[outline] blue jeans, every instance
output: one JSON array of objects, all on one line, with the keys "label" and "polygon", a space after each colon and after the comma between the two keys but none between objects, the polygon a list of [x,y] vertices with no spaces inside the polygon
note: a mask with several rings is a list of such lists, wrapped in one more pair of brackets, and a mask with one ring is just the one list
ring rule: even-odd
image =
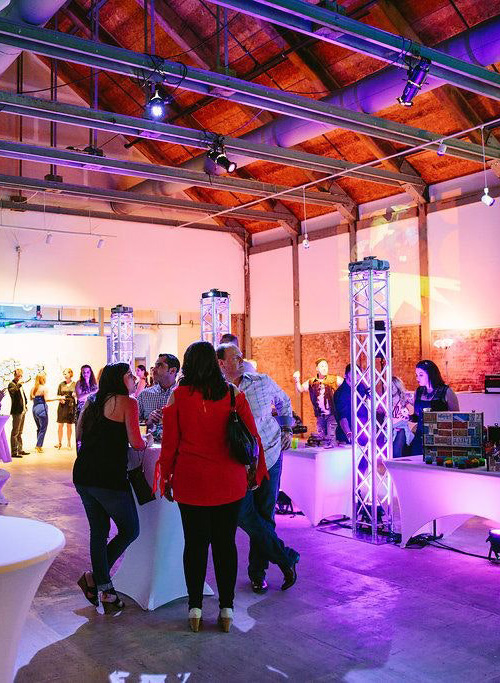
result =
[{"label": "blue jeans", "polygon": [[33,416],[36,424],[37,430],[37,441],[36,446],[40,448],[43,446],[44,440],[48,425],[48,412],[46,403],[38,403],[33,406]]},{"label": "blue jeans", "polygon": [[281,539],[276,535],[274,518],[276,502],[279,490],[283,456],[281,453],[279,459],[269,470],[269,480],[264,479],[260,487],[254,491],[248,491],[241,505],[238,524],[250,537],[250,544],[248,574],[251,581],[259,581],[264,579],[270,562],[278,565],[283,571],[291,567],[298,559],[299,555],[294,549],[287,547]]},{"label": "blue jeans", "polygon": [[[125,550],[139,536],[139,521],[134,499],[130,490],[124,491],[95,487],[75,485],[77,491],[81,497],[90,526],[90,554],[94,581],[99,591],[105,591],[113,588],[110,576],[110,570]],[[118,531],[117,535],[108,543],[111,518],[114,522]]]}]

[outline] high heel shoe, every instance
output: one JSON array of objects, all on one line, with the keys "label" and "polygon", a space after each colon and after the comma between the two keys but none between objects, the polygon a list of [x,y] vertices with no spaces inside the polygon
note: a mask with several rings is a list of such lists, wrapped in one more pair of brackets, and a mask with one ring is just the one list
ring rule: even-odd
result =
[{"label": "high heel shoe", "polygon": [[199,608],[191,608],[189,611],[188,620],[190,629],[194,632],[198,632],[200,628],[202,621],[202,610]]},{"label": "high heel shoe", "polygon": [[221,608],[218,619],[218,624],[222,631],[228,633],[230,630],[233,620],[233,608]]},{"label": "high heel shoe", "polygon": [[84,594],[86,599],[93,605],[96,607],[98,606],[98,594],[96,585],[92,586],[88,583],[87,578],[87,574],[88,573],[84,572],[78,581],[77,584],[81,589]]},{"label": "high heel shoe", "polygon": [[40,447],[36,446],[35,449],[37,453],[42,453],[44,452],[42,447]]},{"label": "high heel shoe", "polygon": [[[117,614],[125,607],[125,603],[121,600],[114,589],[110,589],[98,593],[98,601],[97,612],[100,614]],[[114,596],[114,600],[104,600],[102,596]]]}]

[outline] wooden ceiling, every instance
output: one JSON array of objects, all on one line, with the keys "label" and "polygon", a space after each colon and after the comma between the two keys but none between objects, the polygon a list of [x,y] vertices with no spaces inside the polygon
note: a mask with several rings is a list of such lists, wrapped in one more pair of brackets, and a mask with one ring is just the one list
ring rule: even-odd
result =
[{"label": "wooden ceiling", "polygon": [[[325,42],[318,41],[233,11],[228,11],[228,51],[230,72],[239,78],[313,98],[319,99],[384,67],[383,62]],[[366,23],[432,46],[500,13],[500,0],[342,0],[347,15]],[[155,54],[167,59],[214,71],[224,65],[224,41],[216,6],[204,0],[155,0]],[[376,115],[442,134],[453,133],[500,116],[500,103],[447,85],[416,97],[412,108],[401,108],[397,103]],[[173,96],[174,102],[168,121],[178,125],[238,137],[272,120],[277,115],[232,102],[199,95],[177,87],[163,90]],[[99,14],[99,40],[140,52],[145,51],[144,0],[101,0]],[[300,150],[360,163],[381,159],[400,148],[393,144],[345,130],[338,129],[302,143]],[[144,84],[117,74],[100,73],[99,78],[99,109],[141,117],[145,101]],[[477,163],[424,151],[406,156],[406,162],[429,184],[463,176],[481,170]],[[237,176],[291,186],[297,186],[322,177],[318,173],[262,161],[257,161],[235,171]],[[141,139],[134,145],[149,162],[177,167],[201,153],[199,149]],[[57,14],[57,30],[91,39],[91,0],[72,0]],[[337,184],[358,204],[395,195],[400,192],[399,188],[343,177]],[[192,200],[235,206],[252,200],[251,195],[191,187],[185,192]],[[89,68],[58,62],[58,75],[89,103]],[[251,234],[276,227],[276,222],[238,220]],[[296,218],[303,219],[303,205],[282,199]],[[328,207],[307,205],[307,218],[330,212]],[[403,157],[377,165],[390,170],[399,170]],[[270,209],[273,203],[265,200],[255,208]],[[476,133],[466,139],[479,142]],[[47,27],[56,27],[53,19]]]}]

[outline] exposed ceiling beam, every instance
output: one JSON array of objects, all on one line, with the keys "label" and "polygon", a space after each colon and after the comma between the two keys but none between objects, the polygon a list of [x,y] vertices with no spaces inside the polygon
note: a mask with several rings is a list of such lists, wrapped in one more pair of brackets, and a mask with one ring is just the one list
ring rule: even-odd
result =
[{"label": "exposed ceiling beam", "polygon": [[406,68],[405,56],[408,54],[429,59],[432,64],[430,72],[432,76],[479,94],[500,100],[500,75],[485,68],[415,42],[409,42],[402,37],[363,23],[336,11],[337,3],[328,3],[326,8],[299,0],[218,0],[209,0],[214,3],[285,27],[305,34],[376,58],[394,65]]},{"label": "exposed ceiling beam", "polygon": [[[35,117],[67,124],[87,127],[91,125],[96,129],[133,136],[209,150],[215,135],[206,132],[99,110],[94,110],[70,104],[53,102],[24,95],[0,91],[0,104],[4,113]],[[300,150],[284,148],[250,142],[243,139],[224,137],[226,151],[248,157],[329,174],[341,171],[345,175],[384,184],[398,186],[413,182],[424,187],[424,181],[406,173],[400,173],[367,167],[356,171],[350,170],[358,167],[355,163],[307,153]]]},{"label": "exposed ceiling beam", "polygon": [[[0,200],[0,208],[5,209],[10,209],[16,211],[31,211],[46,214],[52,214],[88,217],[94,218],[132,223],[141,223],[171,227],[176,227],[183,226],[182,229],[188,229],[204,230],[216,232],[235,233],[246,239],[248,234],[242,227],[238,228],[235,222],[229,226],[206,223],[189,223],[189,226],[184,226],[184,221],[171,220],[152,216],[144,216],[130,215],[122,216],[109,212],[98,211],[87,209],[79,209],[41,204],[34,204],[30,202],[22,203],[4,200]],[[50,232],[50,228],[46,228],[46,232]],[[21,230],[23,226],[16,226]]]},{"label": "exposed ceiling beam", "polygon": [[[155,4],[155,14],[156,22],[167,35],[187,54],[188,58],[200,67],[204,69],[210,69],[213,62],[212,56],[200,41],[200,36],[195,34],[187,22],[183,22],[181,17],[171,8],[164,2],[159,2]],[[144,0],[136,0],[137,4],[144,9],[145,4]],[[193,45],[197,45],[196,49],[193,49]]]},{"label": "exposed ceiling beam", "polygon": [[[317,121],[411,146],[431,142],[428,148],[436,150],[442,137],[431,132],[357,112],[346,110],[327,103],[300,96],[221,74],[210,72],[127,50],[44,29],[37,29],[0,19],[0,41],[10,45],[20,46],[31,52],[86,65],[96,68],[140,78],[161,74],[166,84],[178,86],[192,91],[215,96],[303,119]],[[455,155],[455,151],[461,151],[459,156],[473,161],[482,160],[481,146],[459,140],[449,140],[447,153]],[[489,149],[488,157],[496,158],[500,154]]]},{"label": "exposed ceiling beam", "polygon": [[[252,181],[230,176],[210,176],[203,172],[146,163],[113,159],[88,154],[83,152],[73,151],[0,140],[0,157],[12,158],[44,163],[51,162],[64,166],[86,170],[130,176],[140,178],[181,183],[187,183],[192,186],[205,187],[214,190],[226,190],[261,197],[266,197],[282,192],[287,192],[281,197],[282,201],[303,202],[303,190],[257,181]],[[328,207],[333,210],[343,198],[334,196],[326,192],[306,191],[305,195],[307,203]]]},{"label": "exposed ceiling beam", "polygon": [[[467,129],[483,123],[480,117],[457,87],[450,85],[444,85],[440,88],[433,89],[432,93],[442,107],[451,111],[457,121],[460,129]],[[420,37],[414,30],[412,26],[406,19],[401,12],[399,8],[395,5],[394,0],[378,0],[378,6],[389,20],[394,28],[399,34],[416,42],[420,42]],[[476,144],[482,144],[481,130],[475,130],[468,134],[469,139]],[[492,137],[489,143],[498,145],[496,138]]]},{"label": "exposed ceiling beam", "polygon": [[[209,214],[224,210],[227,206],[174,198],[140,194],[135,192],[124,191],[48,181],[31,178],[4,175],[0,175],[0,186],[15,189],[25,189],[48,192],[52,194],[60,194],[66,196],[89,198],[99,201],[133,203],[144,206],[165,209],[173,209],[186,212]],[[287,210],[262,211],[249,209],[238,210],[236,206],[230,215],[246,220],[267,221],[280,224],[283,220],[292,222],[292,218],[297,226],[299,221]]]}]

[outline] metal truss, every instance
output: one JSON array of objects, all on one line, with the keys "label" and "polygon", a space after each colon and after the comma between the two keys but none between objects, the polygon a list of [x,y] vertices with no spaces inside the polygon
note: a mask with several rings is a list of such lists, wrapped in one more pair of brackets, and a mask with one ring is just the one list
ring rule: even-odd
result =
[{"label": "metal truss", "polygon": [[[87,128],[91,122],[92,128],[125,135],[208,150],[213,143],[214,135],[207,132],[101,110],[93,110],[73,104],[59,103],[0,90],[0,103],[3,113],[33,117]],[[342,171],[343,175],[392,186],[411,184],[425,188],[425,182],[412,174],[368,167],[352,171],[358,164],[344,160],[308,153],[301,150],[291,149],[224,136],[224,147],[227,152],[245,157],[246,162],[256,159],[328,174]]]},{"label": "metal truss", "polygon": [[356,52],[366,54],[406,69],[405,57],[407,53],[415,56],[429,59],[432,63],[432,75],[454,85],[494,99],[500,99],[500,75],[495,72],[445,53],[348,17],[340,12],[336,3],[330,2],[324,7],[299,0],[218,0],[209,0],[214,3],[285,27],[324,41],[343,46]]},{"label": "metal truss", "polygon": [[[437,150],[444,136],[427,131],[355,111],[351,111],[325,102],[271,88],[229,76],[192,67],[113,46],[46,29],[27,26],[0,18],[0,43],[17,47],[39,54],[141,79],[161,77],[163,83],[209,96],[228,100],[305,120],[314,121],[411,146],[432,142],[428,149]],[[482,162],[483,149],[481,145],[451,139],[447,141],[447,154]],[[498,153],[489,148],[486,154],[487,158],[497,158]],[[494,73],[484,69],[490,75]]]},{"label": "metal truss", "polygon": [[376,543],[386,540],[393,528],[392,509],[392,487],[389,473],[385,466],[386,460],[392,457],[391,326],[389,303],[389,263],[368,256],[362,261],[349,264],[351,357],[352,446],[353,458],[353,498],[352,527],[354,536]]},{"label": "metal truss", "polygon": [[215,348],[219,345],[221,336],[231,332],[230,308],[230,295],[226,292],[214,289],[209,291],[202,293],[200,304],[201,309],[200,313],[201,323],[201,340],[211,342]]},{"label": "metal truss", "polygon": [[111,309],[110,324],[110,341],[108,362],[123,362],[131,365],[133,361],[134,350],[133,341],[133,331],[134,321],[132,308],[119,305]]}]

